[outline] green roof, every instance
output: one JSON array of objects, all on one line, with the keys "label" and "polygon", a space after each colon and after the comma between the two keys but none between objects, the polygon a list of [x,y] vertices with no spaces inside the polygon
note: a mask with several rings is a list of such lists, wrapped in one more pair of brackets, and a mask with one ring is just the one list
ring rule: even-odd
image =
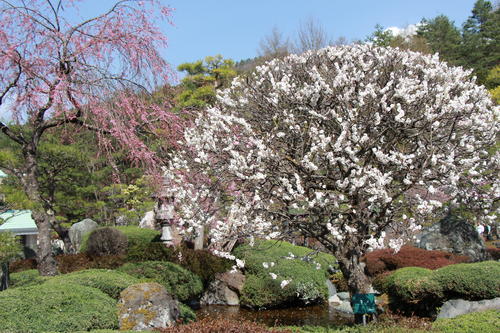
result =
[{"label": "green roof", "polygon": [[4,221],[2,225],[0,225],[0,232],[5,231],[9,231],[17,235],[23,235],[38,234],[38,230],[34,220],[32,219],[30,210],[9,210],[1,214],[0,213],[0,218]]},{"label": "green roof", "polygon": [[0,171],[0,178],[4,178],[7,177],[7,174],[1,170]]}]

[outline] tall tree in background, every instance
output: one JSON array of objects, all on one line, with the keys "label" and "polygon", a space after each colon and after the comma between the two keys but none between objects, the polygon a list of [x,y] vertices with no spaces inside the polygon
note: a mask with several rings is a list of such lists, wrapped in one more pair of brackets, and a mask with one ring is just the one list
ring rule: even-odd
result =
[{"label": "tall tree in background", "polygon": [[42,197],[38,163],[39,145],[44,134],[51,129],[66,126],[77,126],[94,132],[99,139],[101,149],[110,152],[116,144],[126,148],[132,161],[154,165],[155,155],[144,143],[140,133],[170,133],[177,124],[175,117],[164,108],[149,103],[140,95],[169,79],[169,66],[159,54],[159,49],[166,46],[166,39],[156,24],[157,20],[169,19],[170,9],[156,0],[135,1],[131,0],[117,1],[103,14],[76,23],[68,19],[82,1],[30,0],[0,0],[0,105],[6,106],[19,126],[0,122],[0,129],[3,135],[20,147],[22,162],[18,165],[11,164],[9,158],[0,160],[0,168],[19,179],[28,198],[33,203],[32,214],[39,231],[37,258],[41,275],[53,275],[57,273],[56,264],[51,252],[50,231],[55,222],[53,204]]},{"label": "tall tree in background", "polygon": [[325,30],[323,26],[316,20],[311,17],[300,25],[299,29],[297,33],[297,37],[294,48],[295,52],[300,53],[310,50],[317,50],[326,46],[334,43],[329,40],[328,35]]},{"label": "tall tree in background", "polygon": [[432,52],[440,54],[441,59],[449,62],[455,65],[459,57],[461,38],[460,32],[449,18],[443,15],[441,15],[429,20],[422,20],[421,24],[419,27],[417,34],[426,40]]},{"label": "tall tree in background", "polygon": [[473,69],[478,78],[479,82],[484,83],[489,71],[500,62],[500,7],[494,9],[490,1],[477,0],[472,10],[472,14],[463,25],[463,33],[462,31],[463,40],[461,53],[462,65]]},{"label": "tall tree in background", "polygon": [[215,56],[208,56],[203,60],[199,60],[192,63],[184,63],[178,66],[178,70],[188,74],[181,82],[182,91],[176,96],[177,108],[201,108],[215,104],[216,90],[228,85],[231,80],[236,76],[235,64],[233,60],[229,59],[225,59],[220,55]]},{"label": "tall tree in background", "polygon": [[277,58],[285,56],[290,53],[292,48],[292,44],[288,38],[284,36],[283,32],[281,31],[275,26],[272,30],[270,34],[262,38],[259,43],[259,47],[257,51],[259,57],[270,59],[271,58]]}]

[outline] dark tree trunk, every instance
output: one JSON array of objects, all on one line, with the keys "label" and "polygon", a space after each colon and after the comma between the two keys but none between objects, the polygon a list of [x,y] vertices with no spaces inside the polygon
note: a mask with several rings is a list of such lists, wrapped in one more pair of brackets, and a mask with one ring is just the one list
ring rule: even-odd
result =
[{"label": "dark tree trunk", "polygon": [[36,150],[33,145],[28,145],[23,148],[23,153],[26,163],[24,172],[21,179],[25,192],[29,199],[33,202],[35,206],[32,210],[32,216],[38,228],[38,242],[37,257],[38,269],[41,276],[51,276],[57,274],[57,263],[52,253],[52,246],[50,237],[51,227],[51,216],[48,211],[49,209],[45,203],[40,193],[40,188],[38,180],[38,167],[36,159]]},{"label": "dark tree trunk", "polygon": [[359,261],[363,253],[352,253],[354,250],[353,249],[350,256],[336,256],[339,263],[339,266],[347,282],[351,295],[354,295],[356,293],[362,294],[366,294],[370,292],[371,288],[371,284],[370,280],[364,271],[364,264]]},{"label": "dark tree trunk", "polygon": [[9,285],[9,263],[7,262],[5,262],[0,264],[0,291],[2,291],[8,289]]}]

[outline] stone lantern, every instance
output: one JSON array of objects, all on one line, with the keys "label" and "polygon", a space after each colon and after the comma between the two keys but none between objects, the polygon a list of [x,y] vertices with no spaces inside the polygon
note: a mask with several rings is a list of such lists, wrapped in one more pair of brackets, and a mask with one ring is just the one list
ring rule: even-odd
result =
[{"label": "stone lantern", "polygon": [[155,193],[152,198],[155,198],[156,204],[154,208],[155,221],[156,225],[161,227],[162,232],[161,237],[162,242],[168,246],[172,246],[175,245],[172,230],[173,221],[174,213],[174,197],[167,191],[166,187],[167,187],[166,181],[165,179],[159,192]]}]

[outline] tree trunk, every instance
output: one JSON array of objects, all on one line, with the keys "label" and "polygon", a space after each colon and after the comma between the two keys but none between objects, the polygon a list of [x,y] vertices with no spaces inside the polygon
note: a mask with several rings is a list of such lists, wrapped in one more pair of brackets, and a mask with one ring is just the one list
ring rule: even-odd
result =
[{"label": "tree trunk", "polygon": [[33,202],[35,206],[32,210],[32,216],[38,228],[38,240],[37,257],[38,269],[41,276],[51,276],[57,274],[57,263],[52,253],[52,246],[50,237],[51,225],[51,217],[40,193],[40,188],[38,180],[38,167],[36,159],[36,149],[31,146],[23,147],[23,153],[25,160],[25,169],[21,179],[25,192],[29,199]]},{"label": "tree trunk", "polygon": [[357,293],[361,294],[365,294],[369,293],[371,289],[371,285],[370,280],[367,276],[364,271],[364,264],[359,261],[362,255],[361,251],[351,250],[348,256],[344,254],[337,254],[337,259],[339,263],[339,266],[347,282],[351,296]]}]

